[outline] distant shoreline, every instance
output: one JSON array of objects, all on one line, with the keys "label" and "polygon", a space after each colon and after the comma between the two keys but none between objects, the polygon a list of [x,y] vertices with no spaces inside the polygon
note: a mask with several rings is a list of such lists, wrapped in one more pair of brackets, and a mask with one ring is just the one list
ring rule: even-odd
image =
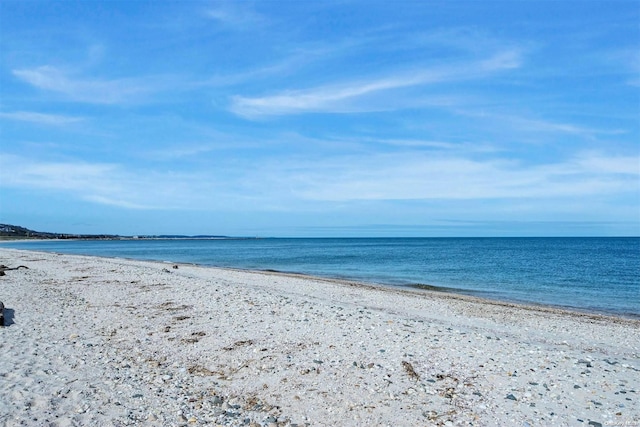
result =
[{"label": "distant shoreline", "polygon": [[0,236],[0,242],[11,242],[15,241],[22,242],[27,241],[31,242],[44,241],[111,241],[146,240],[249,240],[262,239],[258,237],[239,237],[217,236],[178,236],[174,237],[164,236],[139,236],[141,237],[131,236],[105,237],[70,237],[62,238],[22,237]]}]

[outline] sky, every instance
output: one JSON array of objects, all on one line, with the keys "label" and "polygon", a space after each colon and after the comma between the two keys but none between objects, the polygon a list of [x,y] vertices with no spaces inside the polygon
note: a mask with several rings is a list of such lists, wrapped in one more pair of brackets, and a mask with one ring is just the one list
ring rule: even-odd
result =
[{"label": "sky", "polygon": [[0,221],[41,231],[72,233],[153,234],[206,234],[267,237],[490,236],[640,236],[640,3],[636,1],[523,1],[33,1],[3,0],[0,4]]}]

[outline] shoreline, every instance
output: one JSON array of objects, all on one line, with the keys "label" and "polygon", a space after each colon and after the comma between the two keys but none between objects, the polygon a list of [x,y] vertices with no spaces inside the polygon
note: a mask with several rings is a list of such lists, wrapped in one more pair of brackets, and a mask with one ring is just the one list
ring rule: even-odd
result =
[{"label": "shoreline", "polygon": [[476,299],[486,304],[493,304],[507,306],[517,306],[524,309],[545,311],[549,310],[553,311],[558,310],[583,316],[608,317],[632,320],[640,320],[640,313],[591,308],[586,308],[549,304],[506,298],[494,298],[482,296],[480,292],[469,290],[425,284],[399,284],[370,282],[355,279],[316,275],[291,271],[285,271],[273,269],[255,269],[221,266],[178,261],[134,258],[115,256],[77,254],[67,254],[60,252],[29,249],[17,249],[0,246],[0,250],[4,249],[22,251],[26,251],[64,255],[93,257],[99,259],[120,259],[124,260],[166,264],[172,264],[253,273],[260,273],[281,275],[306,279],[346,284],[355,284],[365,287],[388,289],[408,292],[431,293],[438,295]]},{"label": "shoreline", "polygon": [[[433,297],[457,298],[489,305],[494,305],[506,307],[516,307],[523,310],[529,310],[545,312],[561,312],[567,315],[576,315],[582,317],[604,318],[640,321],[640,313],[632,313],[601,310],[539,303],[510,299],[504,299],[484,297],[475,292],[462,289],[421,284],[412,284],[402,285],[382,283],[377,283],[325,276],[318,276],[302,273],[282,271],[270,269],[264,270],[258,269],[254,270],[229,267],[220,267],[194,263],[183,263],[189,265],[251,273],[253,272],[280,275],[320,281],[326,281],[346,285],[351,285],[380,290],[387,290],[411,293],[418,295],[423,294],[428,294]],[[148,262],[155,262],[153,259]]]},{"label": "shoreline", "polygon": [[31,424],[55,426],[78,425],[213,425],[265,427],[283,426],[438,425],[640,425],[640,320],[488,301],[465,295],[401,289],[283,273],[214,268],[189,264],[61,254],[0,248],[0,263],[11,266],[24,265],[30,269],[11,270],[0,279],[0,297],[9,311],[8,325],[0,330],[0,376],[6,386],[0,389],[0,424],[8,426]]}]

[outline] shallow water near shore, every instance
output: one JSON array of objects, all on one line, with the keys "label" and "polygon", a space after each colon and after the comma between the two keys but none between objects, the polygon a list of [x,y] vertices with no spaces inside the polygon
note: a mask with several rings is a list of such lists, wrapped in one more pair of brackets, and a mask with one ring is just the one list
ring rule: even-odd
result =
[{"label": "shallow water near shore", "polygon": [[15,242],[3,243],[4,247],[65,253],[164,261],[255,270],[273,270],[368,282],[384,285],[444,290],[499,300],[549,305],[587,311],[640,318],[640,237],[623,238],[399,238],[227,239],[108,240]]}]

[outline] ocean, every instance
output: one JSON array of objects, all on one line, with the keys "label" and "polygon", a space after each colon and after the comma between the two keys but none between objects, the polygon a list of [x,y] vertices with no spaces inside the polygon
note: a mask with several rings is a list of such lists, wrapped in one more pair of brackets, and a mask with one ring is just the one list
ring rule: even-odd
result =
[{"label": "ocean", "polygon": [[640,237],[622,238],[276,238],[254,239],[76,240],[63,241],[5,242],[2,247],[63,253],[187,263],[252,270],[272,270],[359,281],[389,286],[434,289],[471,295],[497,300],[548,305],[584,311],[640,318]]}]

